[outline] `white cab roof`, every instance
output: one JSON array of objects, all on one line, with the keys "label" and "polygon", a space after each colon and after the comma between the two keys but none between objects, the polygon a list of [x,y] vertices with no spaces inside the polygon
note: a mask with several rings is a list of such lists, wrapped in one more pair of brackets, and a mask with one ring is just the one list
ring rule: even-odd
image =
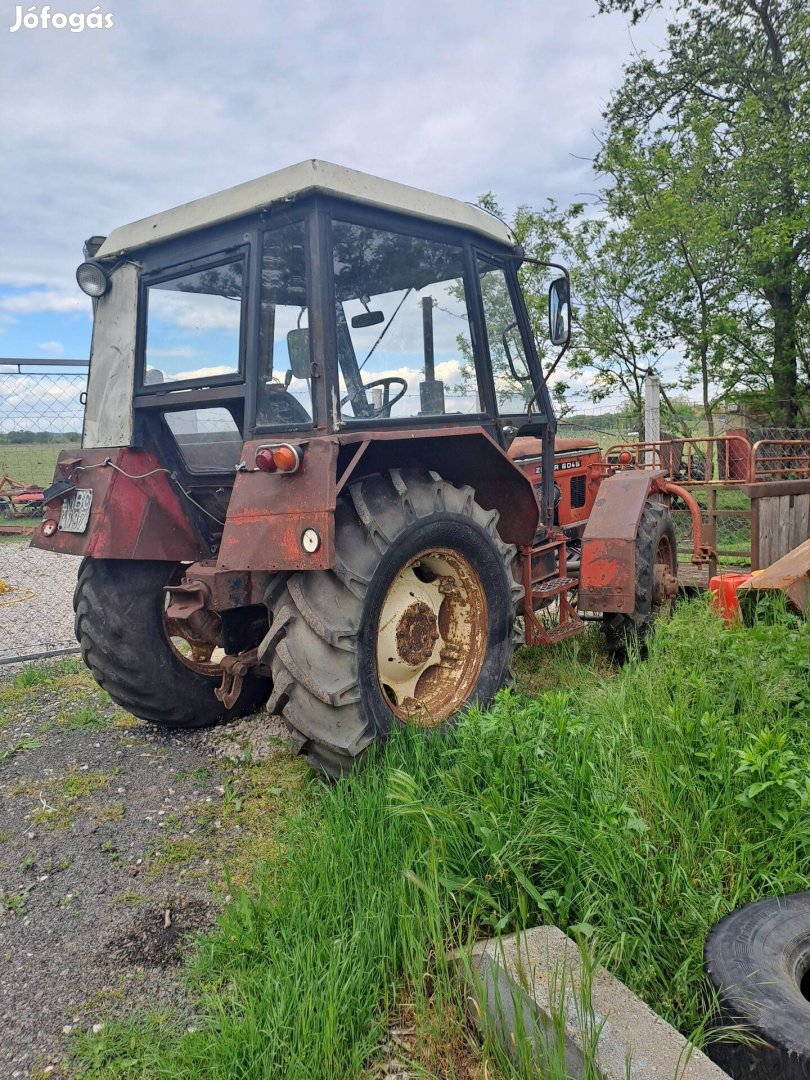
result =
[{"label": "white cab roof", "polygon": [[336,196],[369,206],[396,211],[424,219],[464,227],[497,242],[514,246],[517,240],[506,225],[482,209],[461,201],[427,192],[316,159],[311,159],[259,178],[118,228],[111,233],[97,253],[98,258],[113,256],[263,210],[282,202],[289,202],[315,192]]}]

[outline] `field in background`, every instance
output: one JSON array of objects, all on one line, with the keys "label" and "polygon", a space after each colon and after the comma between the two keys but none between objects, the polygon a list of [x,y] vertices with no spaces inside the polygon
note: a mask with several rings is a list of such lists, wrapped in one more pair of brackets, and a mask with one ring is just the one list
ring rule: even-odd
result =
[{"label": "field in background", "polygon": [[25,485],[38,485],[46,488],[52,482],[57,459],[62,449],[76,449],[79,445],[78,441],[74,442],[20,444],[16,443],[0,444],[0,476],[5,472],[16,482]]}]

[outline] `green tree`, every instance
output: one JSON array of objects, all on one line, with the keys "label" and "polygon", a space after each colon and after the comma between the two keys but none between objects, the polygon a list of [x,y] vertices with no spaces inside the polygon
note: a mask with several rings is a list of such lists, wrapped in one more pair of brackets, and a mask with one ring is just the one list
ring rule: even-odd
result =
[{"label": "green tree", "polygon": [[[683,158],[699,124],[717,166],[712,177],[714,199],[722,212],[718,217],[738,298],[754,294],[766,308],[770,341],[768,377],[780,421],[790,425],[797,420],[807,369],[806,340],[808,295],[810,291],[810,148],[806,123],[810,108],[810,13],[805,0],[674,0],[674,16],[668,27],[667,47],[656,60],[643,55],[627,67],[623,84],[614,95],[607,111],[608,142],[632,142],[648,151],[667,146],[674,160]],[[636,22],[662,0],[596,0],[601,11],[626,11]]]},{"label": "green tree", "polygon": [[[571,346],[565,357],[565,369],[573,379],[585,383],[585,396],[597,403],[620,394],[639,418],[643,410],[644,381],[649,371],[661,375],[665,407],[669,402],[669,392],[680,388],[680,383],[666,378],[661,369],[671,342],[663,335],[652,307],[643,301],[643,290],[639,289],[641,254],[634,235],[603,216],[594,216],[583,203],[576,203],[562,211],[551,199],[542,210],[519,208],[513,223],[514,232],[529,254],[539,258],[555,257],[569,267],[573,300]],[[527,264],[520,273],[536,336],[545,332],[546,300],[537,269]]]},{"label": "green tree", "polygon": [[623,245],[631,245],[635,252],[635,280],[628,285],[654,328],[658,342],[685,357],[680,383],[685,390],[698,383],[709,434],[714,434],[713,414],[717,401],[738,388],[761,390],[767,386],[768,363],[751,293],[741,290],[734,264],[737,235],[728,220],[722,197],[724,165],[716,153],[712,121],[694,115],[683,126],[676,143],[665,132],[655,136],[626,125],[610,131],[597,158],[597,168],[612,181],[603,194],[604,209],[615,224]]}]

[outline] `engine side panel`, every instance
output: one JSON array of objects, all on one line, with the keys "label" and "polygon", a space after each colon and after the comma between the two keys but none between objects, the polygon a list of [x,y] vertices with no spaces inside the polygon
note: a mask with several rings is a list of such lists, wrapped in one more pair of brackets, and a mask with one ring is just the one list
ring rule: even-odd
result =
[{"label": "engine side panel", "polygon": [[[600,449],[590,440],[556,438],[555,443],[554,478],[559,494],[556,510],[555,524],[565,528],[583,525],[589,517],[595,497],[595,489],[588,482],[588,466],[601,460]],[[539,492],[542,481],[542,454],[540,440],[532,437],[520,437],[514,441],[508,452],[510,459],[521,468]]]}]

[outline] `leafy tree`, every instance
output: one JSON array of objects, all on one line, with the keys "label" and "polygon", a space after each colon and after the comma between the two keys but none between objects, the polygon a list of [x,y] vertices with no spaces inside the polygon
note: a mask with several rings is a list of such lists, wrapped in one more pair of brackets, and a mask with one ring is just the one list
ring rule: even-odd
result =
[{"label": "leafy tree", "polygon": [[767,385],[768,363],[750,292],[741,291],[733,266],[737,237],[727,220],[721,194],[724,165],[715,152],[712,121],[692,115],[676,142],[663,132],[659,137],[626,125],[610,132],[597,158],[597,167],[613,181],[603,193],[604,210],[617,225],[622,244],[632,246],[636,254],[633,270],[636,276],[629,286],[661,344],[684,354],[686,363],[680,378],[684,390],[697,383],[701,390],[703,412],[710,435],[714,433],[713,412],[717,402],[736,388],[762,389]]},{"label": "leafy tree", "polygon": [[[692,139],[704,140],[697,148],[712,160],[710,189],[719,213],[709,216],[708,233],[720,228],[719,250],[727,252],[737,298],[753,294],[767,312],[770,343],[767,374],[781,422],[793,425],[798,414],[807,372],[807,303],[810,292],[810,145],[806,134],[810,99],[810,13],[805,0],[674,0],[674,17],[668,27],[667,47],[657,59],[642,56],[627,67],[624,82],[612,99],[607,112],[609,147],[601,162],[608,169],[615,163],[611,156],[616,145],[629,144],[649,156],[667,149],[674,163],[688,155]],[[600,10],[628,12],[636,22],[662,0],[597,0]],[[744,318],[727,336],[732,337],[747,325]],[[744,311],[745,303],[737,304],[735,318]],[[706,326],[708,342],[714,340],[710,327]],[[749,323],[757,329],[755,310]]]},{"label": "leafy tree", "polygon": [[[643,411],[644,382],[649,371],[662,375],[661,367],[669,347],[650,306],[641,299],[638,283],[641,271],[640,252],[633,235],[605,218],[589,215],[585,204],[575,203],[563,211],[551,200],[542,210],[518,209],[512,229],[529,254],[542,258],[555,257],[570,268],[573,300],[571,346],[564,359],[567,372],[575,378],[582,377],[587,383],[586,397],[597,403],[621,393],[639,419]],[[521,270],[522,283],[536,332],[545,335],[546,299],[535,267],[528,265]],[[661,377],[665,407],[669,401],[669,392],[680,388],[678,382]],[[562,396],[559,390],[555,395],[560,405]]]}]

